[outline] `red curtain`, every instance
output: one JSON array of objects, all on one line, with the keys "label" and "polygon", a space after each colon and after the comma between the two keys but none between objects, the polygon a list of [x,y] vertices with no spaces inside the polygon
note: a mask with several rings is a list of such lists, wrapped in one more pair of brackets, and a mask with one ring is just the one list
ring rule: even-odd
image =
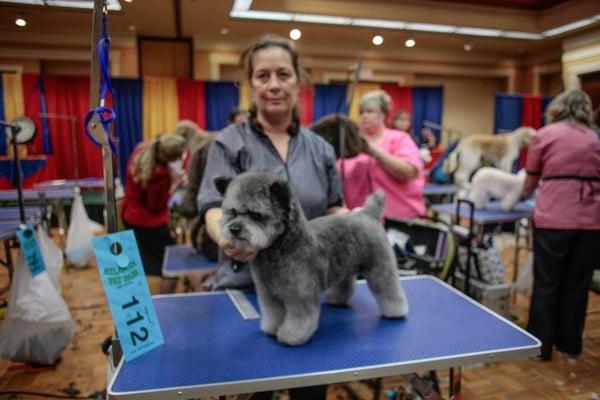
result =
[{"label": "red curtain", "polygon": [[313,121],[314,101],[314,85],[302,85],[301,89],[299,101],[300,107],[300,120],[302,125],[305,126],[311,125]]},{"label": "red curtain", "polygon": [[205,97],[204,82],[190,79],[177,79],[177,89],[179,113],[179,120],[188,119],[197,123],[202,129],[206,129],[206,116]]},{"label": "red curtain", "polygon": [[[523,97],[523,105],[521,119],[521,126],[528,126],[537,129],[541,128],[542,102],[542,97],[540,96],[525,94]],[[527,148],[523,148],[520,153],[519,164],[519,168],[524,168],[526,164],[527,154]]]},{"label": "red curtain", "polygon": [[390,120],[398,110],[405,110],[412,114],[413,110],[412,87],[402,87],[395,84],[382,84],[381,89],[388,93],[392,99],[392,109],[390,113]]}]

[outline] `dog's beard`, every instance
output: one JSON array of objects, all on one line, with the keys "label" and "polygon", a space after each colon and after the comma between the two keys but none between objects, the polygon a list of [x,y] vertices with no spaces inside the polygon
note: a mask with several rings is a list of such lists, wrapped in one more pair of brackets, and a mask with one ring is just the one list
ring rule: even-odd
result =
[{"label": "dog's beard", "polygon": [[237,221],[235,220],[223,223],[221,229],[223,237],[237,247],[244,249],[245,251],[258,252],[267,248],[271,245],[275,238],[276,234],[274,227],[267,225],[263,227],[253,223],[248,223],[246,224],[238,222],[237,223],[241,225],[241,232],[236,236],[231,235],[230,227],[233,222]]}]

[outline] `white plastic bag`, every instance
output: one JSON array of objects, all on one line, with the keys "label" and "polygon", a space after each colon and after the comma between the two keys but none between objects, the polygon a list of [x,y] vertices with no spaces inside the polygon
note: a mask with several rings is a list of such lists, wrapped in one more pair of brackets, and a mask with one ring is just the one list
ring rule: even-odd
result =
[{"label": "white plastic bag", "polygon": [[93,233],[97,225],[90,220],[85,209],[81,195],[79,193],[75,193],[71,211],[70,225],[68,230],[67,241],[65,251],[68,262],[73,265],[79,267],[85,267],[91,264],[95,258],[92,246]]},{"label": "white plastic bag", "polygon": [[522,293],[527,296],[531,296],[533,292],[533,285],[534,281],[533,270],[533,253],[530,252],[525,263],[521,268],[518,275],[517,279],[513,286],[514,290]]},{"label": "white plastic bag", "polygon": [[48,235],[41,225],[38,225],[36,233],[36,237],[44,262],[47,271],[54,284],[59,292],[60,294],[61,288],[60,290],[59,276],[63,262],[63,254],[60,249]]},{"label": "white plastic bag", "polygon": [[0,335],[0,356],[14,361],[48,365],[54,364],[75,333],[76,327],[68,308],[47,271],[42,272],[32,278],[25,254],[20,253],[11,290],[7,314]]}]

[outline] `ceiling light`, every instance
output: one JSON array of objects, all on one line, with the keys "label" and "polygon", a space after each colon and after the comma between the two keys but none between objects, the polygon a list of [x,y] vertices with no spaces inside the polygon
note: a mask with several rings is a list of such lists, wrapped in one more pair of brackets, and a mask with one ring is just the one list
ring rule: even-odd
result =
[{"label": "ceiling light", "polygon": [[451,33],[457,30],[456,26],[440,24],[420,23],[408,23],[405,29],[411,30],[432,32],[447,33]]},{"label": "ceiling light", "polygon": [[370,27],[390,29],[405,29],[407,24],[406,22],[398,21],[387,20],[371,19],[357,19],[353,18],[351,24],[354,26]]},{"label": "ceiling light", "polygon": [[[89,0],[2,0],[3,3],[23,4],[44,6],[73,8],[90,9],[94,9],[94,2]],[[107,7],[109,11],[121,11],[121,6],[118,0],[107,0]]]},{"label": "ceiling light", "polygon": [[229,15],[234,18],[251,19],[265,20],[280,21],[292,21],[294,15],[291,13],[278,12],[268,11],[256,11],[232,10]]},{"label": "ceiling light", "polygon": [[409,37],[405,42],[405,46],[411,48],[409,47],[414,47],[416,45],[416,41],[413,38]]},{"label": "ceiling light", "polygon": [[470,51],[474,48],[474,43],[469,41],[470,42],[466,42],[463,47],[465,51],[469,52]]},{"label": "ceiling light", "polygon": [[123,0],[128,3],[132,3],[134,1],[132,0]]},{"label": "ceiling light", "polygon": [[15,24],[20,27],[23,27],[27,25],[27,21],[25,20],[23,15],[21,14],[17,14],[17,16],[15,20]]},{"label": "ceiling light", "polygon": [[550,37],[554,36],[573,30],[583,27],[596,22],[596,17],[591,17],[560,26],[543,32],[542,35],[546,37]]},{"label": "ceiling light", "polygon": [[290,38],[293,40],[299,40],[301,37],[301,31],[298,29],[292,29],[289,33]]},{"label": "ceiling light", "polygon": [[250,9],[252,2],[252,0],[235,0],[232,9],[235,10],[242,11],[246,11]]},{"label": "ceiling light", "polygon": [[227,35],[229,33],[229,29],[227,28],[222,28],[220,31],[221,34],[223,35]]},{"label": "ceiling light", "polygon": [[328,24],[337,25],[350,25],[352,19],[347,17],[331,16],[326,15],[308,14],[295,14],[293,18],[294,21],[310,23]]},{"label": "ceiling light", "polygon": [[136,26],[132,24],[131,23],[128,27],[128,30],[132,32],[136,30]]},{"label": "ceiling light", "polygon": [[480,36],[499,37],[503,33],[501,30],[491,29],[480,28],[468,27],[458,27],[453,33],[468,35]]},{"label": "ceiling light", "polygon": [[383,37],[380,35],[375,35],[372,39],[372,43],[377,46],[381,45],[383,42]]},{"label": "ceiling light", "polygon": [[511,31],[504,31],[501,35],[501,36],[506,38],[523,39],[538,40],[543,38],[543,35],[538,33],[527,32]]}]

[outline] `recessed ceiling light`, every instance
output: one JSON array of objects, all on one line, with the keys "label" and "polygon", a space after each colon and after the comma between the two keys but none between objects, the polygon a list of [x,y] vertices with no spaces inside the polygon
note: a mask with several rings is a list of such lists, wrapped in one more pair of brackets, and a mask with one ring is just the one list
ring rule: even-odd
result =
[{"label": "recessed ceiling light", "polygon": [[222,28],[220,31],[221,34],[223,35],[227,35],[229,33],[229,29],[227,28]]},{"label": "recessed ceiling light", "polygon": [[464,50],[468,52],[472,50],[474,47],[474,43],[469,41],[470,42],[466,42],[463,46]]},{"label": "recessed ceiling light", "polygon": [[372,43],[377,46],[381,45],[382,44],[384,40],[382,36],[380,35],[375,35],[372,39]]},{"label": "recessed ceiling light", "polygon": [[413,38],[409,37],[405,42],[405,46],[411,48],[409,47],[414,47],[416,45],[416,41]]},{"label": "recessed ceiling light", "polygon": [[289,33],[290,38],[293,40],[299,40],[301,37],[301,32],[300,30],[295,28],[296,29],[292,29]]},{"label": "recessed ceiling light", "polygon": [[132,3],[134,1],[132,0],[123,0],[128,3]]},{"label": "recessed ceiling light", "polygon": [[132,24],[131,23],[128,27],[129,32],[130,31],[134,31],[136,30],[136,26]]},{"label": "recessed ceiling light", "polygon": [[25,20],[23,15],[21,14],[17,14],[17,16],[15,20],[15,24],[20,27],[23,27],[27,25],[27,21]]}]

